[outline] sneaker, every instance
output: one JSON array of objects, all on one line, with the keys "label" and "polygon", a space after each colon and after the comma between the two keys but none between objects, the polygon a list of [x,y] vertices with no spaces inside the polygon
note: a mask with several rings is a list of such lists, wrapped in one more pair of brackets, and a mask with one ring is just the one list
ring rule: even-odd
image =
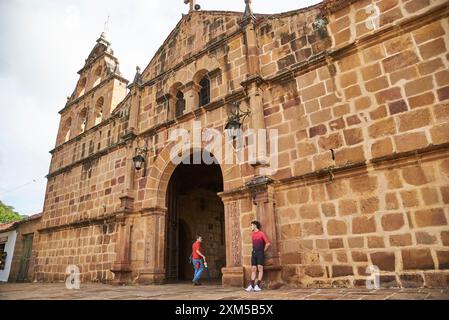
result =
[{"label": "sneaker", "polygon": [[257,285],[255,285],[254,290],[255,292],[259,292],[263,290]]},{"label": "sneaker", "polygon": [[245,291],[250,292],[254,291],[253,287],[251,286],[253,285],[249,285],[245,290]]}]

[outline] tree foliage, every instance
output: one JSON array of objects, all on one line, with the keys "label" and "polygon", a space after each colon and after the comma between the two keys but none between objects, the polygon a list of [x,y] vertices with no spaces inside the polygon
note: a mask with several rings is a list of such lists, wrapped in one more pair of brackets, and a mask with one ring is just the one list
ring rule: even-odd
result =
[{"label": "tree foliage", "polygon": [[16,212],[15,212],[13,207],[5,204],[1,201],[0,202],[0,223],[8,223],[21,220],[23,218]]}]

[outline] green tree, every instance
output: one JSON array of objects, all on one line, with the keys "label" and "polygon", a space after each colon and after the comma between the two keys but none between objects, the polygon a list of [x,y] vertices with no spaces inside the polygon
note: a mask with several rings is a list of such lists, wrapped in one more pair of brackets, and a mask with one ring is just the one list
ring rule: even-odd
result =
[{"label": "green tree", "polygon": [[1,201],[0,202],[0,223],[8,223],[21,220],[23,218],[16,212],[15,212],[13,207],[12,206],[8,206]]}]

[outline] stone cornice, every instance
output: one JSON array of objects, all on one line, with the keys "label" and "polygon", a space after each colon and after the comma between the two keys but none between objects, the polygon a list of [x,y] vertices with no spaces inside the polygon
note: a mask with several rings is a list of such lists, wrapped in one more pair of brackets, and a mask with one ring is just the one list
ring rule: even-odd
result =
[{"label": "stone cornice", "polygon": [[434,159],[435,157],[443,159],[448,158],[447,154],[449,151],[449,143],[445,143],[437,146],[431,145],[422,149],[401,153],[397,153],[384,157],[374,158],[370,160],[339,166],[334,166],[322,169],[318,171],[308,173],[303,175],[290,177],[285,179],[255,183],[248,182],[244,186],[222,192],[218,195],[225,201],[232,199],[238,199],[252,193],[252,188],[265,187],[268,185],[272,185],[278,188],[286,187],[292,184],[307,185],[315,184],[324,180],[333,181],[337,176],[340,178],[352,176],[361,171],[369,172],[367,170],[371,168],[375,170],[391,167],[397,165],[403,166],[412,164],[420,161],[424,161],[428,158]]},{"label": "stone cornice", "polygon": [[349,6],[354,3],[362,0],[325,0],[319,5],[321,5],[321,9],[329,14],[332,14],[343,9],[348,6]]},{"label": "stone cornice", "polygon": [[241,83],[241,86],[245,88],[247,88],[254,84],[257,86],[259,86],[265,83],[265,81],[263,78],[263,77],[258,74],[257,74],[249,77]]},{"label": "stone cornice", "polygon": [[64,224],[56,225],[57,226],[44,227],[37,230],[40,233],[47,233],[60,231],[69,229],[73,229],[87,227],[89,226],[103,224],[108,222],[117,220],[117,216],[121,214],[121,210],[113,213],[100,217],[84,219]]},{"label": "stone cornice", "polygon": [[126,140],[120,139],[122,140],[109,146],[84,158],[71,163],[68,165],[58,169],[50,173],[46,176],[48,180],[49,179],[53,177],[61,174],[65,172],[69,171],[73,168],[79,165],[90,162],[103,156],[106,155],[117,148],[121,147],[129,143],[135,139],[135,134],[134,137],[128,137],[128,140]]},{"label": "stone cornice", "polygon": [[149,208],[144,208],[140,210],[141,215],[144,216],[165,216],[167,212],[167,208],[157,207],[151,207]]},{"label": "stone cornice", "polygon": [[368,172],[368,169],[380,170],[397,166],[404,166],[419,162],[420,161],[425,161],[428,157],[433,159],[436,157],[444,159],[449,151],[449,143],[445,143],[437,146],[431,145],[421,149],[407,152],[397,153],[388,156],[375,158],[369,160],[337,167],[330,167],[314,172],[309,173],[304,175],[291,177],[279,180],[275,182],[276,187],[281,187],[293,184],[313,184],[325,180],[331,181],[338,176],[341,178],[352,176],[361,171]]}]

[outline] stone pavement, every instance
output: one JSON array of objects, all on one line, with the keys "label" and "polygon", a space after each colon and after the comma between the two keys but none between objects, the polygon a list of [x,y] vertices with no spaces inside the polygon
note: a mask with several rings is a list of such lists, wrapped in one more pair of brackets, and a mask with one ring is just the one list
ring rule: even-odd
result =
[{"label": "stone pavement", "polygon": [[353,289],[298,289],[282,287],[276,290],[267,290],[257,293],[248,293],[239,288],[224,288],[219,285],[206,285],[195,287],[187,283],[152,286],[115,286],[103,284],[81,284],[80,290],[67,290],[64,283],[56,283],[50,284],[35,283],[17,284],[16,283],[0,284],[0,300],[45,300],[49,299],[62,300],[80,299],[85,300],[141,300],[145,299],[168,300],[425,300],[449,300],[449,288],[443,289],[428,289],[424,288],[410,289],[390,289],[370,290],[357,288]]}]

